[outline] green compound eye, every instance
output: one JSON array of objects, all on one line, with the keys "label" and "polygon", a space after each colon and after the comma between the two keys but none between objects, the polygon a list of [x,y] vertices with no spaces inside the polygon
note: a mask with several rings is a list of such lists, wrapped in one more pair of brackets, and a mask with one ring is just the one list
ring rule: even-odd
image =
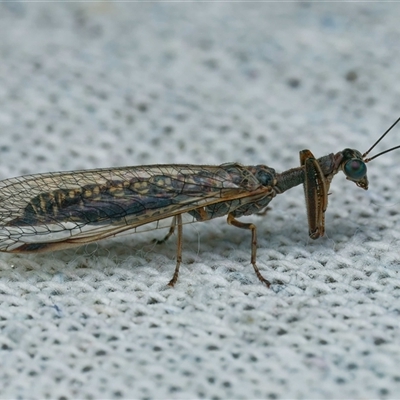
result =
[{"label": "green compound eye", "polygon": [[363,161],[355,159],[352,159],[347,162],[346,163],[344,167],[344,172],[346,176],[352,180],[358,181],[364,177],[365,177],[367,170],[366,164]]}]

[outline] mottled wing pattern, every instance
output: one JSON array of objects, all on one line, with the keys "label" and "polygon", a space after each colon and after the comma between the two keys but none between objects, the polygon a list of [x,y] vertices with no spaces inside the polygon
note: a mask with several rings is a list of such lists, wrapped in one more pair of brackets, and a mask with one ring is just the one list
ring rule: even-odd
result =
[{"label": "mottled wing pattern", "polygon": [[89,242],[113,235],[135,227],[212,204],[250,193],[260,186],[256,178],[244,167],[239,164],[226,164],[219,166],[173,165],[117,168],[50,173],[24,176],[0,181],[0,251],[29,252],[51,250]]}]

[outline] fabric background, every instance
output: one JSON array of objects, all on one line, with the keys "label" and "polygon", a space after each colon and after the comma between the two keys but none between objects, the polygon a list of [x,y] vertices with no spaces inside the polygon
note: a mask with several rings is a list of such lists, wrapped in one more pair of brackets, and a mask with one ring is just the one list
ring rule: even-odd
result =
[{"label": "fabric background", "polygon": [[[364,192],[339,174],[331,186],[326,222],[326,237],[315,241],[309,240],[303,191],[300,186],[274,199],[267,216],[242,218],[258,226],[258,264],[264,276],[274,283],[269,290],[258,281],[250,264],[250,233],[227,225],[224,219],[184,226],[183,262],[179,279],[175,288],[165,286],[175,270],[176,235],[160,247],[150,241],[164,236],[164,231],[127,235],[79,248],[39,255],[0,255],[0,397],[32,399],[157,398],[191,399],[294,398],[400,398],[400,256],[399,252],[400,152],[394,152],[369,163],[370,191]],[[309,148],[317,157],[349,147],[365,152],[400,114],[400,3],[234,2],[132,2],[0,3],[0,179],[28,173],[158,163],[220,164],[234,160],[246,165],[265,164],[280,171],[299,166],[298,151]],[[400,144],[400,133],[397,127],[373,153]]]}]

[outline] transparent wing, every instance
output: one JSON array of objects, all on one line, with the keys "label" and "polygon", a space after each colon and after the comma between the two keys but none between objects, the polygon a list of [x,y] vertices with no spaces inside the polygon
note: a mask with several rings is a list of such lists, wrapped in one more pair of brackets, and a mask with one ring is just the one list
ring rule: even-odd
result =
[{"label": "transparent wing", "polygon": [[256,178],[244,167],[239,164],[226,164],[219,166],[173,165],[158,165],[50,173],[24,176],[0,181],[0,251],[17,252],[31,252],[58,249],[101,239],[155,221],[250,193],[257,189],[260,185]]}]

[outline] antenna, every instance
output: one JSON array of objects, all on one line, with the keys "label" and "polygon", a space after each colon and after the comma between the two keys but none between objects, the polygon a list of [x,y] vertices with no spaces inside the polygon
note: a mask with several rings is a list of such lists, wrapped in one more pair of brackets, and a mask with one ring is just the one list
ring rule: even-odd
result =
[{"label": "antenna", "polygon": [[377,144],[385,137],[400,120],[400,116],[387,130],[371,147],[369,150],[362,155],[363,158],[366,163],[384,154],[392,151],[396,149],[400,148],[400,145],[394,147],[384,151],[370,158],[365,158],[370,152],[370,151],[374,149]]}]

